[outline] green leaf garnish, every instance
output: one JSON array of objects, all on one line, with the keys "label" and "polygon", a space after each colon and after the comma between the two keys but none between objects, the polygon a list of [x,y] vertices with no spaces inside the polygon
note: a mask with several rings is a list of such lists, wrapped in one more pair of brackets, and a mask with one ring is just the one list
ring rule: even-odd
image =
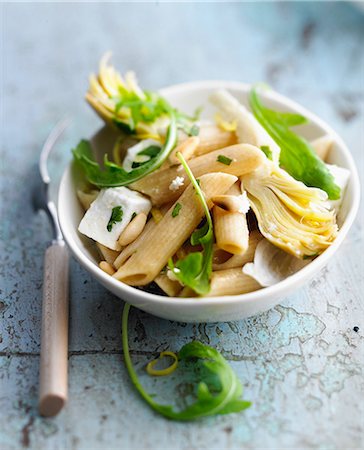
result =
[{"label": "green leaf garnish", "polygon": [[85,140],[81,140],[77,147],[73,151],[74,158],[81,166],[85,173],[87,178],[90,183],[100,187],[112,187],[128,185],[142,178],[160,167],[166,159],[176,143],[177,137],[177,131],[176,120],[172,113],[170,123],[167,134],[165,143],[156,155],[142,165],[133,169],[129,172],[125,171],[122,167],[108,160],[106,154],[104,162],[105,170],[101,170],[100,166],[93,158],[90,143]]},{"label": "green leaf garnish", "polygon": [[[139,122],[147,123],[151,123],[163,115],[169,114],[173,109],[165,99],[155,92],[143,91],[143,98],[133,91],[127,89],[120,85],[119,88],[119,96],[112,98],[116,102],[115,107],[115,123],[123,129],[126,127],[132,132],[134,131]],[[130,118],[121,120],[118,116],[118,113],[123,108],[127,108],[130,112]]]},{"label": "green leaf garnish", "polygon": [[138,153],[137,156],[141,155],[142,156],[149,156],[149,160],[142,162],[135,162],[135,160],[132,164],[132,167],[133,169],[141,166],[147,163],[152,158],[156,157],[159,153],[161,151],[161,147],[156,145],[152,145],[143,150]]},{"label": "green leaf garnish", "polygon": [[268,159],[272,160],[272,155],[273,155],[271,150],[269,146],[262,146],[260,147],[261,149],[264,153]]},{"label": "green leaf garnish", "polygon": [[250,104],[255,117],[279,146],[281,150],[280,155],[280,165],[292,176],[297,180],[302,181],[306,186],[320,188],[328,194],[329,199],[335,200],[340,198],[340,188],[335,183],[334,178],[324,163],[316,154],[313,148],[303,137],[299,136],[290,129],[291,126],[303,124],[307,122],[306,118],[299,114],[285,113],[274,111],[265,107],[258,96],[256,88],[253,88],[250,93]]},{"label": "green leaf garnish", "polygon": [[203,252],[194,252],[190,253],[184,258],[177,261],[174,266],[172,259],[169,260],[168,265],[175,275],[184,285],[189,287],[195,291],[198,295],[206,295],[210,290],[210,278],[212,271],[213,241],[213,225],[209,209],[202,191],[199,185],[182,154],[178,152],[177,155],[186,172],[186,173],[195,189],[197,196],[203,207],[206,217],[206,222],[204,226],[193,233],[191,237],[191,245],[201,244],[203,248]]},{"label": "green leaf garnish", "polygon": [[217,157],[217,161],[226,165],[230,165],[232,163],[232,159],[229,158],[223,155],[218,155]]},{"label": "green leaf garnish", "polygon": [[137,215],[136,211],[135,213],[134,211],[131,217],[131,221],[130,219],[131,222]]},{"label": "green leaf garnish", "polygon": [[110,233],[111,232],[113,227],[117,222],[122,222],[123,212],[122,206],[117,206],[113,208],[112,211],[110,218],[107,225],[107,229]]},{"label": "green leaf garnish", "polygon": [[[114,123],[123,131],[130,133],[136,133],[136,128],[139,123],[150,124],[154,122],[159,118],[163,116],[169,116],[173,114],[178,124],[178,127],[183,129],[189,135],[197,135],[200,129],[192,123],[198,119],[200,111],[196,110],[195,115],[191,117],[172,107],[167,100],[155,92],[147,91],[142,91],[142,95],[132,90],[130,90],[120,85],[119,88],[119,95],[112,98],[115,103],[115,112]],[[122,120],[118,114],[121,109],[125,109],[129,110],[129,117]]]},{"label": "green leaf garnish", "polygon": [[193,341],[183,346],[178,355],[179,361],[185,361],[192,365],[201,376],[201,380],[196,387],[196,400],[184,409],[176,412],[171,405],[163,405],[156,402],[152,396],[145,391],[139,380],[134,368],[130,357],[128,339],[128,318],[130,305],[126,303],[124,307],[122,319],[122,342],[125,364],[131,380],[138,392],[151,408],[160,414],[172,420],[181,421],[189,421],[198,419],[209,416],[226,414],[239,412],[249,407],[251,403],[241,399],[243,388],[241,383],[237,376],[223,356],[215,349],[196,341]]},{"label": "green leaf garnish", "polygon": [[172,214],[171,214],[173,218],[177,217],[178,216],[180,211],[182,207],[183,206],[179,203],[176,203],[172,211]]}]

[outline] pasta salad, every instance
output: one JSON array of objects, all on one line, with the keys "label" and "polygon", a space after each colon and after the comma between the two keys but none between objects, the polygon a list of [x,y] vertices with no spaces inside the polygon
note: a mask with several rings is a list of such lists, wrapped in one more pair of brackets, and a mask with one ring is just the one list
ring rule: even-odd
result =
[{"label": "pasta salad", "polygon": [[73,151],[75,162],[87,181],[76,191],[85,213],[78,227],[79,232],[96,242],[100,255],[100,268],[111,276],[131,286],[174,297],[218,296],[243,294],[273,285],[298,271],[332,244],[338,232],[337,215],[350,174],[347,169],[324,163],[334,142],[331,136],[323,136],[309,143],[291,128],[308,122],[302,115],[272,110],[265,106],[260,97],[261,87],[252,87],[249,97],[249,110],[227,91],[218,89],[209,99],[217,113],[209,120],[201,120],[199,110],[192,116],[179,111],[158,93],[142,90],[131,72],[122,77],[109,63],[107,54],[101,61],[98,75],[91,75],[86,100],[107,125],[119,131],[111,155],[105,154],[102,165],[94,159],[91,143],[83,139]]}]

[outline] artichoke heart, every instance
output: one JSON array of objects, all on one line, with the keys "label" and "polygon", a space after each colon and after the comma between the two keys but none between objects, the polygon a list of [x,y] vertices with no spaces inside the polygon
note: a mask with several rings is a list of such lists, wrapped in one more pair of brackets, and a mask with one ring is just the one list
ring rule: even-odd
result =
[{"label": "artichoke heart", "polygon": [[336,222],[335,212],[328,210],[326,203],[327,194],[322,190],[305,186],[302,182],[296,180],[285,171],[269,161],[260,169],[242,177],[242,185],[247,192],[251,206],[256,216],[261,233],[274,245],[299,258],[313,257],[324,251],[335,239],[338,229]]},{"label": "artichoke heart", "polygon": [[170,122],[170,118],[163,109],[163,105],[158,104],[160,97],[156,94],[145,92],[140,88],[133,72],[127,72],[124,78],[108,62],[111,56],[110,51],[101,58],[98,75],[91,74],[89,81],[89,88],[85,97],[87,101],[99,116],[108,124],[134,134],[140,139],[145,139],[149,138],[164,141],[166,131]]}]

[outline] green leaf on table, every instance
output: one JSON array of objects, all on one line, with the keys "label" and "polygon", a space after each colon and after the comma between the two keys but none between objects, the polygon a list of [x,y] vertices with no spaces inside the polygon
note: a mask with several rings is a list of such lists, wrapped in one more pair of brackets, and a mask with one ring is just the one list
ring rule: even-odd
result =
[{"label": "green leaf on table", "polygon": [[131,361],[128,340],[128,318],[130,305],[125,304],[123,313],[122,324],[122,340],[125,363],[132,382],[139,393],[152,409],[164,416],[172,420],[181,421],[190,421],[209,416],[220,415],[239,412],[244,410],[249,407],[251,403],[242,399],[243,388],[241,383],[229,364],[221,354],[215,349],[197,341],[193,341],[183,346],[178,354],[179,361],[183,361],[192,366],[201,378],[195,387],[195,401],[184,409],[177,411],[170,405],[163,405],[156,402],[151,394],[146,392],[140,382]]}]

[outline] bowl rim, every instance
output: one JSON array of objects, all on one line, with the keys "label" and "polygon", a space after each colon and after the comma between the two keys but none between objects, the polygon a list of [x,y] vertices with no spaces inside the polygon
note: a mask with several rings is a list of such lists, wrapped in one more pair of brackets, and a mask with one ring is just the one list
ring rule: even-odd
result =
[{"label": "bowl rim", "polygon": [[[317,125],[333,137],[341,152],[346,158],[351,175],[350,181],[353,185],[351,203],[349,210],[335,240],[332,245],[305,267],[275,285],[263,288],[259,290],[243,294],[207,297],[189,297],[185,298],[164,296],[147,292],[128,285],[112,277],[104,272],[83,253],[70,234],[68,236],[64,201],[61,201],[67,179],[71,176],[72,160],[68,165],[62,175],[59,188],[57,205],[60,225],[64,239],[77,260],[106,287],[110,286],[111,290],[132,298],[139,298],[152,303],[165,306],[172,302],[174,307],[196,305],[210,307],[223,302],[230,306],[241,303],[250,302],[258,302],[268,296],[277,297],[284,297],[286,293],[294,289],[294,285],[299,286],[314,275],[316,271],[322,268],[334,254],[342,243],[354,221],[359,208],[360,198],[360,185],[357,169],[350,151],[342,139],[327,123],[298,103],[272,90],[262,92],[262,97],[275,101],[282,106],[295,111],[307,117],[309,121]],[[212,80],[200,80],[172,85],[158,90],[163,95],[170,95],[185,91],[207,89],[231,89],[240,91],[245,94],[252,88],[251,84],[234,81]]]}]

